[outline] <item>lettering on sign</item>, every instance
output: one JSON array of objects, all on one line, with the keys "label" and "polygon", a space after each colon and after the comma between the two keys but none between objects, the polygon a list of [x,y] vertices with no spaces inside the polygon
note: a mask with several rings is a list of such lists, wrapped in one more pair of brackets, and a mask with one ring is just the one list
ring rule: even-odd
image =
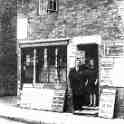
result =
[{"label": "lettering on sign", "polygon": [[104,90],[103,88],[100,98],[99,112],[99,116],[105,118],[113,118],[114,112],[115,97],[116,95],[116,89],[112,88],[105,88]]},{"label": "lettering on sign", "polygon": [[101,59],[101,64],[100,77],[101,85],[108,85],[112,86],[113,85],[112,82],[112,75],[113,67],[114,63],[113,58],[109,58],[111,57],[107,58],[109,57],[105,58],[107,57]]},{"label": "lettering on sign", "polygon": [[64,107],[65,95],[65,90],[56,90],[53,98],[52,106],[52,110],[55,111],[59,112],[63,112]]},{"label": "lettering on sign", "polygon": [[124,56],[124,45],[123,40],[122,42],[110,43],[106,44],[105,51],[105,55],[107,56],[116,57],[120,57]]}]

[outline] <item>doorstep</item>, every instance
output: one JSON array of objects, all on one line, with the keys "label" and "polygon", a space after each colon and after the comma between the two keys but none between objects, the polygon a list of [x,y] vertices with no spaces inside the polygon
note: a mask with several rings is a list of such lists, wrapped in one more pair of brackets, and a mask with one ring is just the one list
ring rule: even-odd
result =
[{"label": "doorstep", "polygon": [[74,114],[81,115],[91,116],[98,117],[98,107],[88,106],[82,106],[81,110],[78,110],[74,111]]}]

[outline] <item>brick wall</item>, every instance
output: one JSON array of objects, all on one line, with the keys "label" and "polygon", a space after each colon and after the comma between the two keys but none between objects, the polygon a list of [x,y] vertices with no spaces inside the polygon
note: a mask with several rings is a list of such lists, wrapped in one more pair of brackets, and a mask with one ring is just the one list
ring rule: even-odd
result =
[{"label": "brick wall", "polygon": [[[23,14],[26,18],[27,16],[29,26],[28,37],[30,39],[39,39],[48,38],[49,33],[53,30],[55,22],[57,18],[57,13],[54,13],[48,14],[46,10],[45,11],[43,15],[41,14],[40,16],[39,13],[38,7],[39,9],[38,1],[40,0],[33,0],[31,1],[25,0],[24,6],[20,0],[18,3],[18,14]],[[43,7],[46,8],[47,8],[47,0],[44,0],[44,4]]]},{"label": "brick wall", "polygon": [[28,1],[28,0],[26,1],[22,9],[22,4],[20,1],[18,4],[18,13],[22,13],[27,16],[29,20],[30,30],[29,35],[29,39],[53,38],[72,37],[81,35],[82,36],[96,34],[100,34],[104,40],[115,40],[121,38],[119,37],[123,35],[124,30],[124,26],[122,25],[122,21],[121,17],[118,13],[118,7],[116,3],[112,0],[75,0],[59,0],[59,9],[58,13],[52,13],[48,14],[47,12],[42,16],[38,15],[38,0]]},{"label": "brick wall", "polygon": [[118,9],[116,3],[113,2],[113,0],[101,0],[103,1],[97,0],[88,0],[75,0],[77,1],[71,0],[68,0],[61,2],[59,6],[59,14],[56,22],[55,23],[55,27],[52,32],[51,31],[48,37],[51,38],[51,37],[54,38],[59,37],[57,38],[64,37],[72,37],[81,35],[82,36],[96,34],[100,34],[104,40],[113,40],[117,39],[123,34],[124,30],[123,26],[122,25],[121,18],[118,13]]},{"label": "brick wall", "polygon": [[0,96],[7,95],[16,95],[16,89],[17,91],[16,84],[16,50],[16,15],[17,11],[16,6],[16,0],[0,0]]}]

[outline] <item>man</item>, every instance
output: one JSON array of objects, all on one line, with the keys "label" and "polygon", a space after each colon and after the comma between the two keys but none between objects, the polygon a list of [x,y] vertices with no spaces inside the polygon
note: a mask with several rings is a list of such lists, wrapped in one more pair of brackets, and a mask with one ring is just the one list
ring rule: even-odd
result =
[{"label": "man", "polygon": [[86,79],[84,75],[83,77],[83,72],[85,69],[85,64],[83,64],[81,59],[83,59],[79,56],[76,56],[75,63],[75,67],[70,70],[69,75],[70,84],[72,91],[72,98],[74,109],[74,110],[81,109],[82,106],[84,101],[83,102],[84,98],[83,100],[84,96],[84,90]]}]

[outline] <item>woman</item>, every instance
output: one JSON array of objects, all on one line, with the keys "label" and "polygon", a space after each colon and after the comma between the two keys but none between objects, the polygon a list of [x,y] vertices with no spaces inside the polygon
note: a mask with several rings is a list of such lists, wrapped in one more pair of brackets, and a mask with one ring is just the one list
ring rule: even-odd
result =
[{"label": "woman", "polygon": [[98,83],[97,74],[97,70],[95,66],[94,59],[90,59],[89,61],[88,72],[88,80],[89,94],[89,98],[90,102],[89,106],[96,106],[96,103],[97,99],[96,101],[97,97],[97,94],[98,90],[97,92]]}]

